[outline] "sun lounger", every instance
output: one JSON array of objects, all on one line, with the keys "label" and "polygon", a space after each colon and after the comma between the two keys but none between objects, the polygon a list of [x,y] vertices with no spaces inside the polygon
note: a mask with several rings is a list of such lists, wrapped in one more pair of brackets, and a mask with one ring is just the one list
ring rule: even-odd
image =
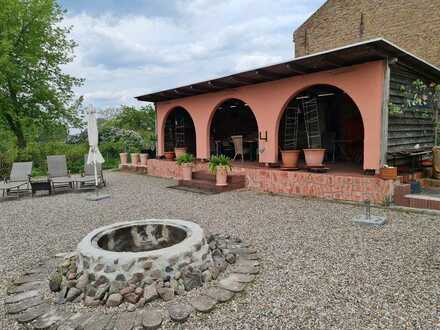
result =
[{"label": "sun lounger", "polygon": [[18,198],[20,193],[25,191],[29,191],[30,187],[30,178],[32,174],[32,162],[15,162],[12,167],[11,172],[9,177],[4,179],[4,182],[0,183],[0,189],[2,192],[3,197],[9,193],[16,193]]},{"label": "sun lounger", "polygon": [[[85,188],[94,187],[96,184],[95,180],[95,176],[94,165],[92,164],[87,164],[87,159],[88,155],[85,155],[84,168],[84,170],[80,177],[75,178],[75,182],[79,185],[79,188]],[[106,183],[103,174],[102,168],[102,164],[98,163],[96,164],[97,168],[97,171],[98,185],[102,185],[106,186]]]},{"label": "sun lounger", "polygon": [[74,180],[71,176],[67,168],[67,163],[65,155],[56,155],[54,156],[47,156],[48,172],[48,177],[51,184],[53,192],[56,192],[56,189],[63,189],[67,188],[72,189],[74,188]]}]

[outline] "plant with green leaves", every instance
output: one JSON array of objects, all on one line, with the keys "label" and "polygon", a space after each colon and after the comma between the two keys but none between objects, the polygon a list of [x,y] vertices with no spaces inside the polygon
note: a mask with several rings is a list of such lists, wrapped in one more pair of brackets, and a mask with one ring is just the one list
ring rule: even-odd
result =
[{"label": "plant with green leaves", "polygon": [[31,121],[41,127],[47,127],[48,123],[57,123],[68,126],[81,126],[81,119],[79,114],[82,98],[76,99],[73,91],[74,87],[80,86],[84,81],[63,72],[62,66],[72,62],[75,42],[67,37],[72,28],[62,25],[64,12],[56,0],[2,0],[0,6],[0,124],[15,134],[19,149],[27,146],[24,130],[27,121]]},{"label": "plant with green leaves", "polygon": [[212,155],[208,165],[208,169],[213,173],[216,173],[217,169],[217,167],[221,166],[226,167],[227,170],[231,170],[232,168],[231,162],[231,158],[228,157],[224,155]]},{"label": "plant with green leaves", "polygon": [[184,153],[184,154],[177,158],[176,163],[178,165],[185,165],[192,164],[194,161],[195,160],[193,155],[192,154]]}]

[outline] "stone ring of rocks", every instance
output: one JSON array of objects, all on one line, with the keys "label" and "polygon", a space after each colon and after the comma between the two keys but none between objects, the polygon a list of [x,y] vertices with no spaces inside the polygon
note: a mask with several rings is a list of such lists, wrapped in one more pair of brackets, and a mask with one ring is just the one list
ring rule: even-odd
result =
[{"label": "stone ring of rocks", "polygon": [[237,294],[245,290],[259,272],[258,252],[238,238],[220,234],[205,234],[200,226],[192,222],[180,220],[162,220],[153,219],[114,224],[94,230],[79,243],[76,252],[58,254],[15,280],[8,290],[8,296],[5,302],[7,313],[29,329],[155,329],[159,328],[165,322],[184,322],[194,313],[210,313],[217,304],[228,302]]}]

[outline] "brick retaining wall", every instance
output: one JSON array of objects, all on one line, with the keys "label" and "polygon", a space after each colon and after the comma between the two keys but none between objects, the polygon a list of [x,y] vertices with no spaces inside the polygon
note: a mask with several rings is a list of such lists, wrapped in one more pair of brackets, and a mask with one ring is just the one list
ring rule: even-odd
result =
[{"label": "brick retaining wall", "polygon": [[[233,167],[233,173],[241,174],[246,176],[246,186],[250,189],[256,191],[327,199],[353,201],[360,202],[368,199],[377,204],[383,204],[391,200],[393,192],[393,181],[386,181],[377,177],[341,175],[328,173],[324,174],[311,173],[302,171],[294,172],[289,172],[273,169],[259,168]],[[166,178],[171,178],[176,179],[180,177],[180,168],[172,161],[150,159],[147,166],[149,175]],[[207,170],[208,163],[195,163],[194,171],[203,170]]]}]

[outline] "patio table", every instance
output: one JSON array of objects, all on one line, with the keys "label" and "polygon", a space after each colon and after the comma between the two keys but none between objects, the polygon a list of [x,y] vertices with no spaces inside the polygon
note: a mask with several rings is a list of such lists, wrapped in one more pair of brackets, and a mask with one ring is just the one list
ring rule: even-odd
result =
[{"label": "patio table", "polygon": [[49,180],[47,179],[49,178],[40,178],[36,179],[31,179],[31,183],[32,195],[33,197],[37,191],[48,191],[48,194],[51,195],[52,193],[52,188]]}]

